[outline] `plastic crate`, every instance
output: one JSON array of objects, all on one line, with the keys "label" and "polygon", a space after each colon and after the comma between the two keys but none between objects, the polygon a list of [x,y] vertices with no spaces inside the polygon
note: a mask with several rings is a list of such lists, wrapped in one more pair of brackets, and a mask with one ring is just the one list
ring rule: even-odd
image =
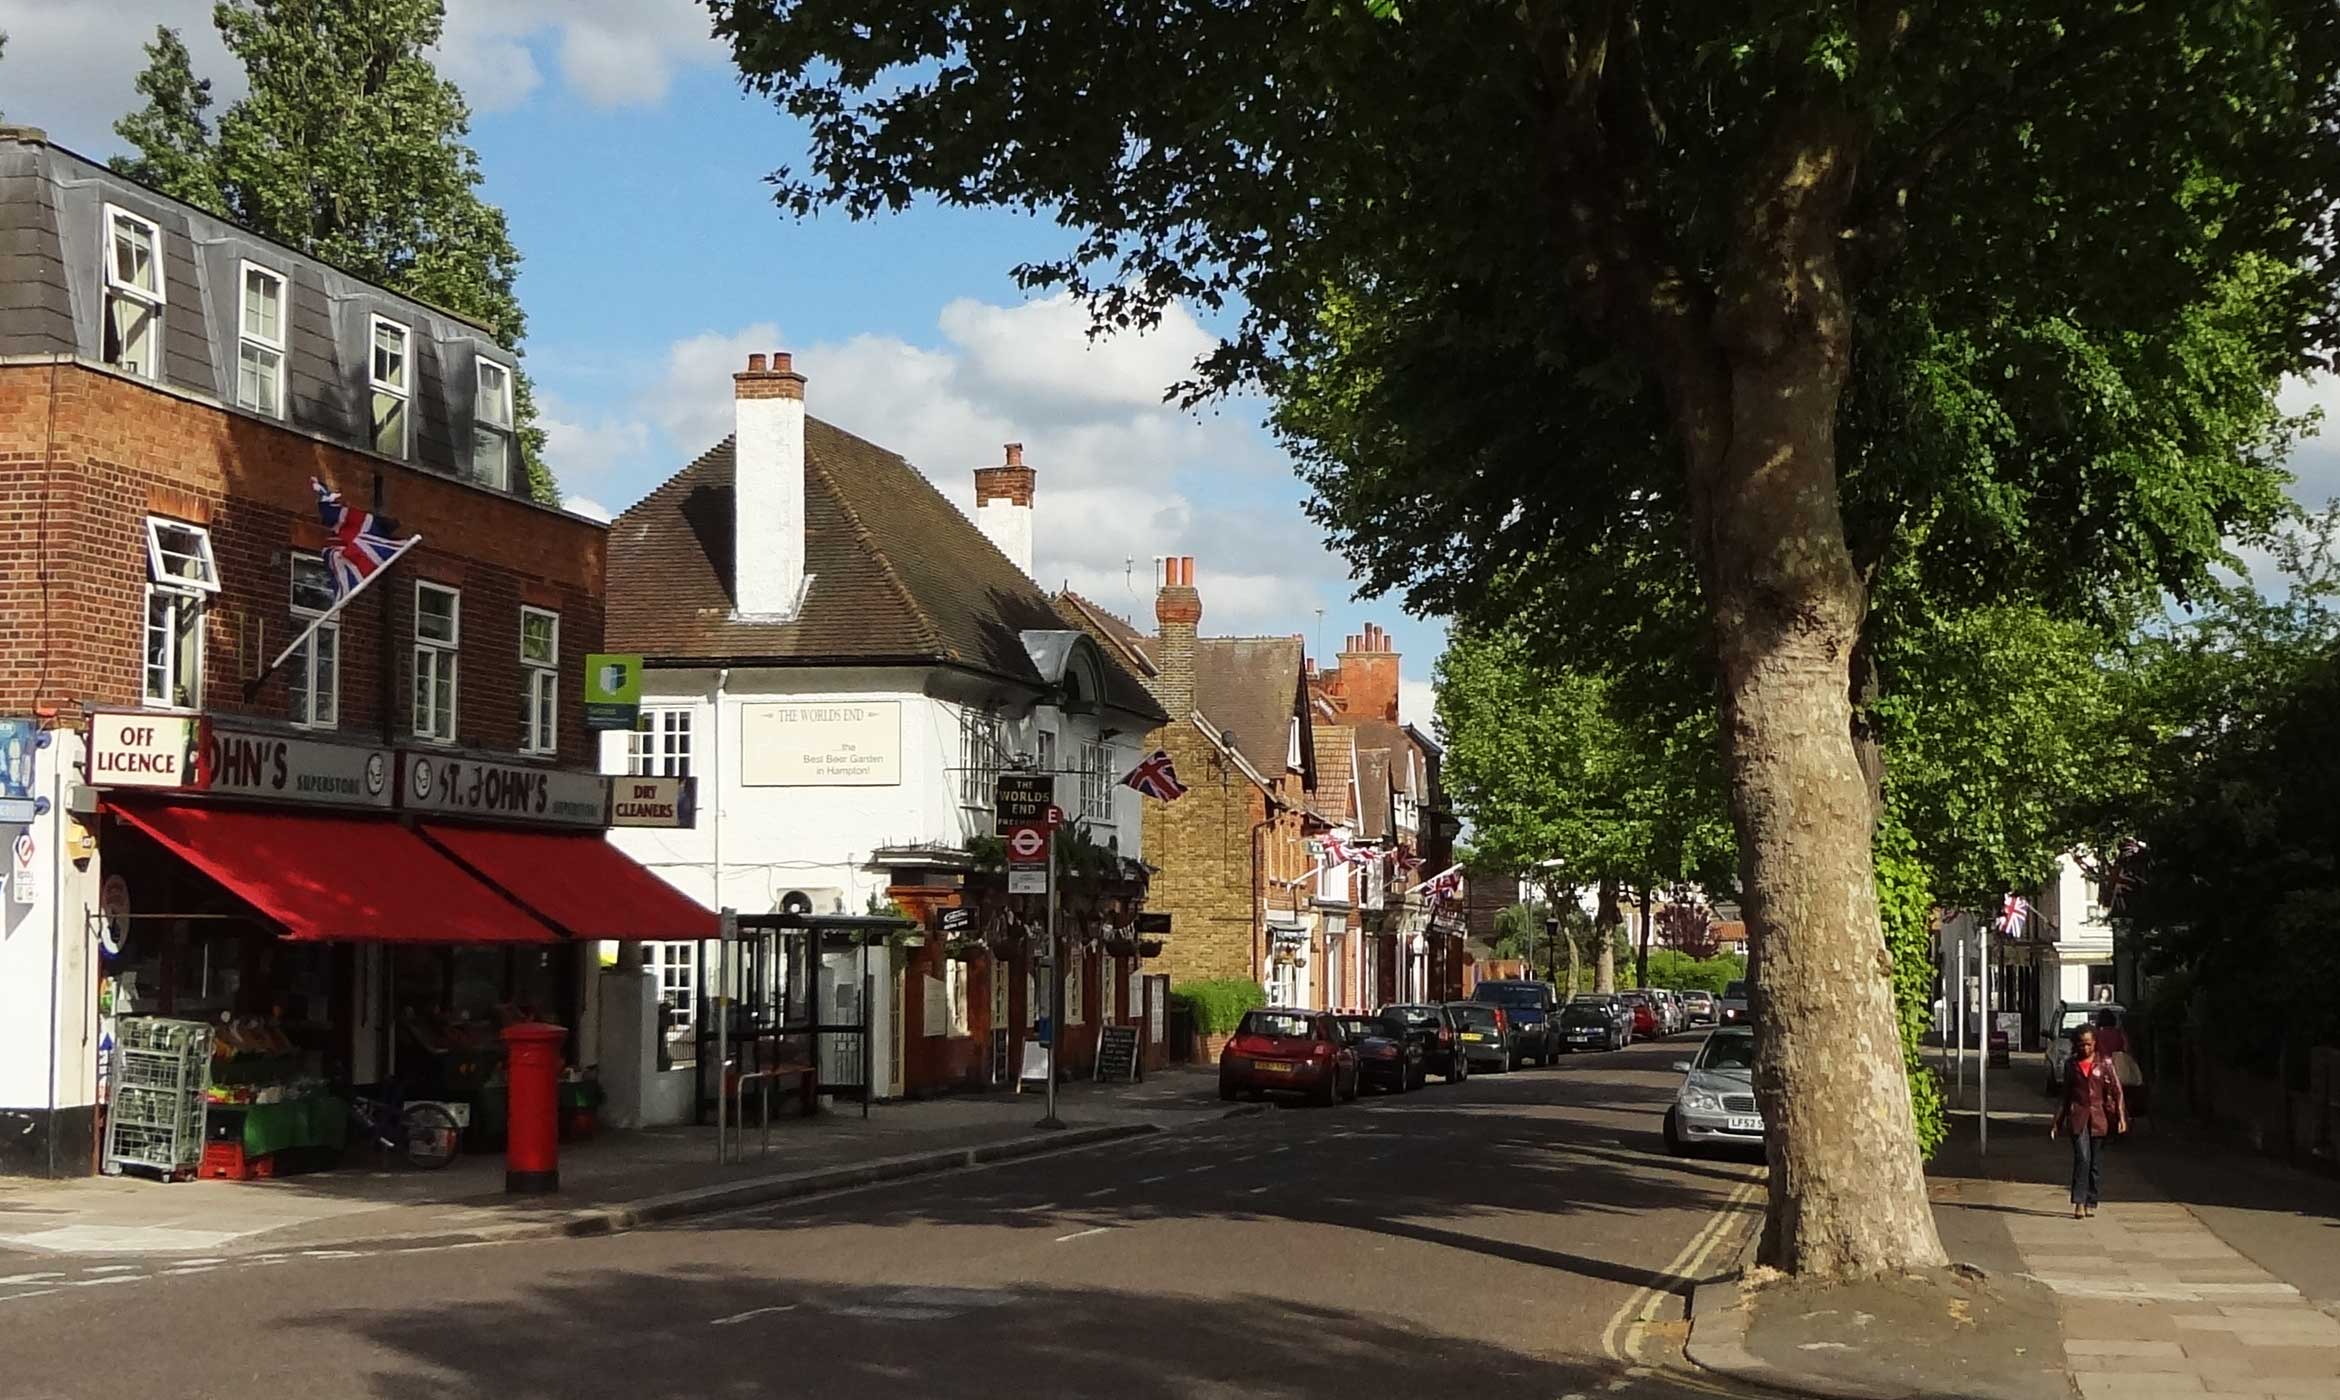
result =
[{"label": "plastic crate", "polygon": [[149,1017],[125,1017],[119,1022],[116,1033],[116,1045],[121,1049],[175,1055],[193,1061],[208,1060],[212,1047],[213,1029],[208,1023]]},{"label": "plastic crate", "polygon": [[200,1180],[223,1179],[237,1181],[272,1178],[275,1174],[275,1157],[270,1153],[247,1157],[241,1143],[213,1142],[206,1145],[197,1174]]}]

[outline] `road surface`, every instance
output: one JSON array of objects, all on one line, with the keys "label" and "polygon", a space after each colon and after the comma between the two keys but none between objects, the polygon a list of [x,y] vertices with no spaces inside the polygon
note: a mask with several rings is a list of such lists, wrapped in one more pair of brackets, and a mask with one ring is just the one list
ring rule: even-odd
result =
[{"label": "road surface", "polygon": [[374,1397],[390,1400],[586,1400],[591,1397],[1342,1397],[1659,1397],[1734,1394],[1679,1360],[1686,1281],[1726,1269],[1759,1207],[1759,1163],[1667,1159],[1658,1120],[1691,1037],[1328,1109],[1292,1107],[1144,1140],[879,1187],[620,1236],[437,1249],[229,1259],[53,1259],[0,1278],[0,1371],[9,1400]]}]

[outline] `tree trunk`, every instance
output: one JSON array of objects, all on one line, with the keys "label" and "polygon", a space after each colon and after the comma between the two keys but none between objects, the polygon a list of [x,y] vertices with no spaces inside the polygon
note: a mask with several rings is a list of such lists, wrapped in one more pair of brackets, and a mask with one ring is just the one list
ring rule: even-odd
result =
[{"label": "tree trunk", "polygon": [[[1855,745],[1851,694],[1867,595],[1848,551],[1839,499],[1834,431],[1851,348],[1851,320],[1835,247],[1859,136],[1849,116],[1815,106],[1790,115],[1751,170],[1735,216],[1742,232],[1725,268],[1715,323],[1719,360],[1675,376],[1676,388],[1716,387],[1723,405],[1678,399],[1691,461],[1691,497],[1721,676],[1722,730],[1751,946],[1751,1008],[1758,1029],[1755,1086],[1767,1127],[1770,1202],[1758,1259],[1792,1274],[1849,1277],[1945,1264],[1923,1179],[1874,888],[1871,784]],[[1728,427],[1718,443],[1712,432],[1719,411]]]},{"label": "tree trunk", "polygon": [[1636,986],[1649,987],[1649,961],[1651,949],[1652,925],[1652,891],[1645,885],[1639,890],[1639,906],[1640,924],[1636,960]]},{"label": "tree trunk", "polygon": [[1605,995],[1615,993],[1615,933],[1622,920],[1619,902],[1619,883],[1615,878],[1605,877],[1600,881],[1594,931],[1597,944],[1595,971],[1595,993]]}]

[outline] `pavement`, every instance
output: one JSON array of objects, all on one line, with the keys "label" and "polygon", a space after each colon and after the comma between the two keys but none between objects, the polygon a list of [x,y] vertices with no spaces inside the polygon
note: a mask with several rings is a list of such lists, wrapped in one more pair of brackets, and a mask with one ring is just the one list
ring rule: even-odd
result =
[{"label": "pavement", "polygon": [[188,1400],[277,1394],[515,1400],[618,1396],[1220,1397],[1520,1395],[1546,1400],[1757,1395],[1682,1362],[1683,1295],[1729,1267],[1755,1217],[1759,1162],[1667,1158],[1658,1131],[1684,1043],[1645,1046],[1334,1107],[1283,1107],[1066,1152],[734,1210],[617,1234],[215,1256],[56,1257],[31,1281],[0,1277],[0,1323],[8,1400],[113,1400],[148,1393]]},{"label": "pavement", "polygon": [[1180,1069],[1131,1084],[1070,1083],[1061,1088],[1063,1130],[1036,1130],[1043,1108],[1040,1094],[995,1094],[876,1105],[865,1119],[856,1105],[810,1118],[776,1119],[769,1135],[750,1128],[736,1161],[718,1161],[713,1128],[672,1128],[610,1134],[562,1147],[560,1194],[538,1198],[506,1195],[500,1154],[468,1156],[434,1173],[397,1166],[362,1166],[264,1180],[163,1183],[135,1176],[51,1182],[0,1178],[0,1274],[24,1271],[53,1256],[244,1255],[286,1250],[429,1243],[446,1244],[546,1235],[596,1233],[847,1186],[1086,1145],[1218,1119],[1229,1107],[1216,1099],[1216,1076]]},{"label": "pavement", "polygon": [[2340,1182],[2284,1168],[2149,1117],[2107,1154],[2104,1205],[2092,1219],[2072,1219],[2067,1190],[2069,1148],[2047,1137],[2049,1103],[2030,1088],[2040,1078],[2018,1059],[2014,1091],[1993,1108],[1987,1153],[1973,1112],[1956,1117],[1952,1139],[1928,1170],[1938,1226],[1958,1270],[1820,1289],[1733,1281],[1698,1290],[1688,1356],[1718,1374],[1795,1393],[1836,1397],[1970,1397],[1974,1400],[2059,1400],[2063,1397],[2253,1396],[2340,1400]]}]

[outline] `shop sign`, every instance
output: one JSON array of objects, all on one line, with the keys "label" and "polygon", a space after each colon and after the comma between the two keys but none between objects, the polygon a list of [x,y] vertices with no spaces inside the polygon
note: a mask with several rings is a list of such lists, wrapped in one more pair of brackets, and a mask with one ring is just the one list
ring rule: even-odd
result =
[{"label": "shop sign", "polygon": [[88,775],[92,787],[180,788],[189,785],[197,726],[193,717],[126,713],[100,713],[92,716],[89,742]]},{"label": "shop sign", "polygon": [[31,829],[18,832],[12,843],[9,886],[14,904],[30,906],[39,903],[43,894],[38,844]]},{"label": "shop sign", "polygon": [[34,793],[36,752],[46,741],[36,718],[0,718],[0,823],[31,822],[38,813]]},{"label": "shop sign", "polygon": [[598,774],[407,751],[401,753],[402,773],[399,804],[404,809],[428,813],[487,817],[530,824],[600,827],[606,824],[610,780]]},{"label": "shop sign", "polygon": [[590,653],[586,658],[584,677],[584,705],[587,729],[592,730],[630,730],[636,727],[640,709],[643,668],[641,655]]},{"label": "shop sign", "polygon": [[206,725],[194,787],[214,793],[322,805],[389,808],[396,797],[391,783],[392,753],[386,749]]},{"label": "shop sign", "polygon": [[749,786],[893,786],[901,783],[901,709],[899,701],[825,701],[751,704],[741,706],[742,783]]},{"label": "shop sign", "polygon": [[999,775],[995,788],[995,834],[1005,837],[1020,828],[1051,826],[1050,813],[1055,810],[1053,794],[1054,775],[1010,772]]},{"label": "shop sign", "polygon": [[611,824],[620,827],[688,828],[695,826],[695,778],[621,775],[611,779]]}]

